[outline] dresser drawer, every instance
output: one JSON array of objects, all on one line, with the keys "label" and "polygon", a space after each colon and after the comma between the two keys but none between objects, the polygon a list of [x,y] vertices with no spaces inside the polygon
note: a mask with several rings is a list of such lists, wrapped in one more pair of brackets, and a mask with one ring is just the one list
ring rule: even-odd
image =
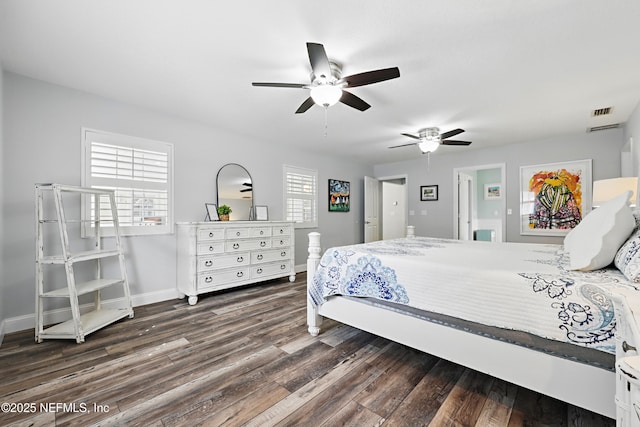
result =
[{"label": "dresser drawer", "polygon": [[224,285],[249,278],[249,271],[247,267],[235,268],[199,274],[197,281],[197,286],[199,291],[207,289],[213,290],[219,285]]},{"label": "dresser drawer", "polygon": [[278,250],[271,250],[251,253],[251,263],[253,264],[285,260],[291,260],[291,255],[288,249],[280,249]]},{"label": "dresser drawer", "polygon": [[234,254],[218,256],[220,255],[204,256],[197,258],[197,271],[199,272],[212,269],[217,269],[233,267],[250,264],[250,252],[242,252]]},{"label": "dresser drawer", "polygon": [[283,262],[264,264],[252,266],[250,268],[250,278],[257,278],[276,275],[280,274],[285,275],[290,273],[291,267],[291,261],[283,261]]},{"label": "dresser drawer", "polygon": [[197,230],[197,242],[201,242],[209,240],[223,240],[225,236],[224,233],[224,229],[216,228],[208,228],[204,227]]},{"label": "dresser drawer", "polygon": [[225,245],[224,241],[212,241],[210,242],[206,242],[197,244],[197,249],[196,254],[198,255],[215,254],[219,254],[224,253]]},{"label": "dresser drawer", "polygon": [[238,239],[251,237],[251,229],[249,228],[242,228],[236,227],[238,228],[230,228],[226,229],[225,233],[225,237],[228,239]]},{"label": "dresser drawer", "polygon": [[272,234],[272,227],[257,227],[255,228],[251,228],[249,232],[250,237],[270,237]]},{"label": "dresser drawer", "polygon": [[233,252],[250,250],[263,249],[267,249],[271,248],[271,238],[266,239],[242,240],[237,240],[227,241],[225,244],[225,252]]},{"label": "dresser drawer", "polygon": [[279,227],[272,227],[272,232],[273,236],[289,236],[293,234],[293,227],[289,226],[283,226]]},{"label": "dresser drawer", "polygon": [[287,236],[283,236],[285,237],[276,237],[272,238],[272,247],[276,248],[287,247],[291,246],[291,237]]}]

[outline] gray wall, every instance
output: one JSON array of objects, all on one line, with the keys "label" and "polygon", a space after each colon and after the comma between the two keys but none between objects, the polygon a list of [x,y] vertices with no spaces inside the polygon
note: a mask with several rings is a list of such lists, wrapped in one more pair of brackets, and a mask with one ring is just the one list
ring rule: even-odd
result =
[{"label": "gray wall", "polygon": [[[373,167],[337,158],[331,158],[222,132],[202,124],[127,105],[96,96],[5,72],[4,77],[4,108],[5,118],[2,167],[4,220],[2,244],[4,249],[2,280],[0,287],[1,301],[6,302],[2,316],[7,319],[33,315],[34,311],[34,183],[52,182],[80,185],[81,126],[173,143],[175,151],[175,221],[195,221],[204,219],[204,203],[215,200],[215,179],[218,169],[228,162],[240,163],[251,173],[255,187],[255,203],[269,206],[270,219],[283,219],[282,167],[286,164],[319,170],[319,230],[303,229],[296,231],[296,265],[305,265],[307,254],[307,232],[321,231],[324,246],[362,242],[363,176],[373,174]],[[176,254],[175,235],[129,237],[124,240],[134,305],[173,297],[175,292]],[[351,181],[352,204],[350,213],[328,213],[327,203],[329,178]]]},{"label": "gray wall", "polygon": [[[513,215],[506,215],[507,221],[505,241],[520,242],[561,243],[562,239],[557,237],[521,236],[519,221],[519,166],[575,160],[592,159],[592,175],[594,180],[616,177],[620,176],[621,165],[621,151],[624,144],[623,129],[615,129],[606,131],[568,135],[513,145],[480,149],[457,147],[447,147],[432,154],[429,163],[426,156],[418,156],[415,160],[378,165],[374,167],[376,176],[390,176],[398,174],[408,174],[409,210],[415,212],[414,216],[409,215],[409,225],[416,226],[416,235],[449,238],[453,237],[454,218],[453,203],[454,168],[463,168],[500,163],[506,163],[506,175],[505,192],[507,209],[512,209]],[[419,186],[439,184],[439,201],[421,202],[419,198]],[[424,217],[418,213],[426,209],[428,214]]]},{"label": "gray wall", "polygon": [[[3,245],[1,242],[4,242],[4,202],[0,205],[0,342],[1,344],[5,329],[5,310],[4,306],[8,305],[7,300],[4,295],[4,276],[3,278],[4,266]],[[0,166],[2,171],[4,171],[3,157],[4,145],[4,120],[3,122],[4,114],[3,90],[4,84],[2,65],[0,62]],[[4,201],[3,189],[5,183],[5,179],[2,172],[0,172],[0,201]]]}]

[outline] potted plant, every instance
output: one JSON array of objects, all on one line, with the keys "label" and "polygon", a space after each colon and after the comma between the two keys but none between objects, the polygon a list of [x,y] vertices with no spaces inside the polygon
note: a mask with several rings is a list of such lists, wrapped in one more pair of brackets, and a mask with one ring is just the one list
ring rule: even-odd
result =
[{"label": "potted plant", "polygon": [[217,208],[217,210],[218,214],[221,221],[228,221],[229,219],[229,215],[232,211],[230,207],[227,205],[222,205]]}]

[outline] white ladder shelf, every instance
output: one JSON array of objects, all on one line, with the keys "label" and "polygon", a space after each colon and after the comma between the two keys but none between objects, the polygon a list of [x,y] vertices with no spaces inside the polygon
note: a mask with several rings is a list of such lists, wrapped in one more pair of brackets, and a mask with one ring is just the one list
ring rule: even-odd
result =
[{"label": "white ladder shelf", "polygon": [[[113,191],[56,184],[35,184],[36,238],[36,316],[35,339],[37,343],[45,339],[75,339],[77,343],[83,343],[86,335],[125,317],[134,317],[125,265],[125,260],[120,239],[118,217]],[[45,328],[44,311],[45,300],[51,298],[65,298],[69,300],[71,312],[71,319]],[[64,193],[78,194],[80,204],[90,202],[94,205],[95,218],[90,220],[74,220],[66,218],[63,200]],[[78,233],[78,239],[83,233],[82,227],[89,225],[88,232],[92,234],[92,249],[72,251],[68,228],[70,224],[80,225],[73,230]],[[45,285],[45,265],[62,265],[65,269],[67,286],[54,289]],[[57,224],[61,247],[59,253],[52,255],[45,255],[46,224]],[[102,308],[101,290],[112,286],[121,286],[123,296],[117,300],[114,308]],[[116,278],[102,278],[102,259],[118,258],[119,273]],[[92,262],[94,269],[93,278],[77,282],[74,268],[75,264]],[[104,248],[101,233],[104,223],[111,223],[114,231],[114,241],[113,248]],[[79,300],[79,296],[94,293],[93,310],[81,314]],[[57,219],[45,218],[45,194],[52,195]]]}]

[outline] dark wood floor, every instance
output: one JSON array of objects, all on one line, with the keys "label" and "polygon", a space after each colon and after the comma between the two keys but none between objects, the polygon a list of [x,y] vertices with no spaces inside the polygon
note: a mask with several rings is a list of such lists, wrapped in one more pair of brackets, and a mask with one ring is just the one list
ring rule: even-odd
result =
[{"label": "dark wood floor", "polygon": [[283,280],[259,286],[204,297],[193,307],[181,299],[135,308],[135,319],[126,319],[90,335],[85,343],[51,340],[35,344],[33,330],[6,335],[0,350],[0,402],[12,402],[0,415],[0,425],[125,425],[156,426],[193,425],[390,426],[614,426],[614,421],[358,330],[328,320],[320,337],[314,338],[307,334],[305,323],[305,277],[302,273],[294,284]]}]

